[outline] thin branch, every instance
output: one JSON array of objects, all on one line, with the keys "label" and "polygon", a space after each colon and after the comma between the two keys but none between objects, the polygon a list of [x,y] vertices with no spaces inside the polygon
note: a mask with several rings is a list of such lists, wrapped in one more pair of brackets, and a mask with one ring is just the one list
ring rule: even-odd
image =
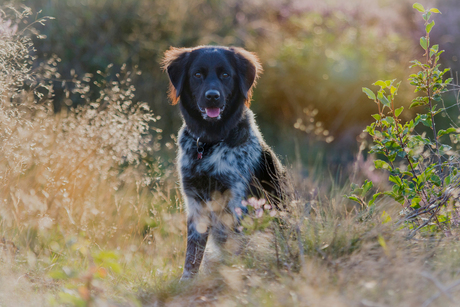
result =
[{"label": "thin branch", "polygon": [[[426,300],[422,306],[423,307],[427,307],[443,293],[440,292],[438,292],[432,296],[427,300]],[[444,289],[446,292],[451,290],[456,287],[460,285],[460,280],[458,280],[454,282],[446,288]]]},{"label": "thin branch", "polygon": [[423,271],[419,274],[421,275],[424,277],[425,277],[434,283],[437,288],[447,297],[448,297],[451,302],[454,303],[454,299],[450,293],[448,293],[448,291],[441,282],[434,277],[429,273],[425,271]]}]

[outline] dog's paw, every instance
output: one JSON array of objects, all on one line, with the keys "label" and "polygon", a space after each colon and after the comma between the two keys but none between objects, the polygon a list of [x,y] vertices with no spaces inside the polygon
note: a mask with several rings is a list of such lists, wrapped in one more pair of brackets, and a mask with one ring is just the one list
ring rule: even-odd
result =
[{"label": "dog's paw", "polygon": [[181,277],[179,282],[184,282],[189,281],[193,279],[194,275],[187,271],[184,271],[182,275],[182,277]]}]

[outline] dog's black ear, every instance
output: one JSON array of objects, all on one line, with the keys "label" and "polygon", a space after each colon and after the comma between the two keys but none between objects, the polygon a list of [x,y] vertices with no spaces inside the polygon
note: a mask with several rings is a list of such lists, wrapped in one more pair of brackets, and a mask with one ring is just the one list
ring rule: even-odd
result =
[{"label": "dog's black ear", "polygon": [[236,67],[238,75],[238,81],[240,90],[245,97],[246,105],[249,107],[252,96],[252,92],[258,78],[263,69],[261,64],[256,54],[245,50],[245,49],[237,47],[231,47],[230,50],[234,52],[236,59]]},{"label": "dog's black ear", "polygon": [[188,48],[176,48],[172,47],[165,52],[162,64],[163,69],[167,71],[170,80],[170,84],[169,97],[171,100],[173,105],[177,103],[183,89],[187,71],[187,66],[190,55],[192,49]]}]

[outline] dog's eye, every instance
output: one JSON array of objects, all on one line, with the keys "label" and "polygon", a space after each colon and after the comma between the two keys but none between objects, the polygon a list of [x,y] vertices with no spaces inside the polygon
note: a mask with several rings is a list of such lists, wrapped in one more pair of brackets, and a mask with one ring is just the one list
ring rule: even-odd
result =
[{"label": "dog's eye", "polygon": [[223,78],[225,79],[229,77],[229,74],[225,73],[223,73],[222,75],[222,79]]},{"label": "dog's eye", "polygon": [[199,72],[197,72],[193,75],[197,78],[201,78],[202,76],[203,75]]}]

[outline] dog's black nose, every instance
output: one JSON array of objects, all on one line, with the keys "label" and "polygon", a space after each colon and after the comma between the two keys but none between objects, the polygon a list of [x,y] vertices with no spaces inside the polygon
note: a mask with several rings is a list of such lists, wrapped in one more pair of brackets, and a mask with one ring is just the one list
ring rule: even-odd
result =
[{"label": "dog's black nose", "polygon": [[219,91],[215,90],[209,90],[207,91],[206,91],[205,95],[206,99],[210,100],[214,100],[214,101],[219,99],[220,95]]}]

